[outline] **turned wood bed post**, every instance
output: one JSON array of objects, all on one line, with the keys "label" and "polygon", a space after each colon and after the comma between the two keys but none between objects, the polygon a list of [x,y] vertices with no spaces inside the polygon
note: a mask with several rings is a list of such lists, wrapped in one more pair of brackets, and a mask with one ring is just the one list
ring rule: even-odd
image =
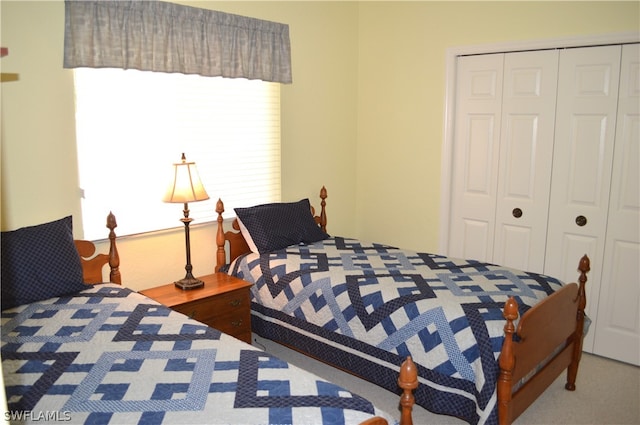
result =
[{"label": "turned wood bed post", "polygon": [[578,297],[579,297],[577,315],[577,320],[573,354],[572,360],[567,370],[567,382],[565,386],[566,390],[574,391],[578,368],[582,353],[584,326],[586,299],[585,285],[587,281],[587,277],[586,275],[590,270],[590,261],[587,255],[585,254],[580,261],[578,269],[580,271]]},{"label": "turned wood bed post", "polygon": [[110,230],[108,237],[109,241],[109,254],[101,253],[96,254],[96,246],[94,242],[86,240],[73,240],[79,255],[82,268],[84,284],[95,284],[100,282],[104,282],[103,275],[104,266],[108,264],[110,269],[109,274],[109,282],[121,284],[121,275],[119,269],[120,261],[116,243],[116,235],[114,230],[117,226],[115,217],[111,211],[107,217],[106,227]]},{"label": "turned wood bed post", "polygon": [[218,215],[217,219],[218,227],[217,225],[216,242],[217,247],[216,260],[216,266],[215,271],[218,272],[221,266],[226,263],[225,240],[223,225],[223,219],[222,214],[224,211],[224,203],[219,198],[216,204],[216,211]]},{"label": "turned wood bed post", "polygon": [[505,304],[503,316],[506,320],[504,328],[504,341],[499,361],[500,372],[497,383],[498,403],[498,417],[502,419],[511,417],[509,412],[512,395],[513,378],[512,373],[515,363],[515,359],[513,355],[513,336],[515,332],[515,327],[514,322],[518,317],[518,305],[514,298],[510,297]]},{"label": "turned wood bed post", "polygon": [[417,388],[418,384],[417,372],[417,368],[415,364],[412,360],[411,356],[408,356],[406,360],[401,364],[398,380],[399,387],[403,389],[403,393],[400,398],[401,414],[400,425],[412,425],[412,408],[415,402],[415,398],[412,391]]},{"label": "turned wood bed post", "polygon": [[108,261],[110,268],[110,281],[114,283],[121,284],[121,275],[119,269],[120,260],[116,245],[116,235],[114,230],[117,226],[116,218],[112,212],[110,212],[107,218],[107,222],[106,227],[110,230],[109,235],[110,246],[108,255],[109,257]]},{"label": "turned wood bed post", "polygon": [[327,192],[325,186],[323,186],[320,191],[321,205],[320,222],[319,224],[322,230],[326,233],[327,220],[326,213],[326,204],[325,200],[327,197]]}]

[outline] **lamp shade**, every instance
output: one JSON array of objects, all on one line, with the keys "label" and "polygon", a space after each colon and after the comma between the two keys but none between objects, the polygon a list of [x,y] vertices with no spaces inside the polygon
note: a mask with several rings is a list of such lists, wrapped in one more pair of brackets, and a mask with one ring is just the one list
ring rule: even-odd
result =
[{"label": "lamp shade", "polygon": [[187,162],[183,152],[181,163],[173,163],[174,169],[173,176],[173,180],[169,186],[163,198],[163,202],[174,203],[186,203],[210,199],[200,179],[195,162]]}]

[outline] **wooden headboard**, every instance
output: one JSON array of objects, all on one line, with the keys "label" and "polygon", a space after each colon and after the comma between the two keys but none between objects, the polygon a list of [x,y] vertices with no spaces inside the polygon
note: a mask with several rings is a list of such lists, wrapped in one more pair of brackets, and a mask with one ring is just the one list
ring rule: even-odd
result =
[{"label": "wooden headboard", "polygon": [[[217,220],[217,225],[216,244],[217,246],[215,271],[217,272],[227,261],[226,244],[228,241],[229,247],[229,262],[231,262],[239,256],[246,253],[250,252],[248,245],[241,233],[237,219],[233,219],[232,226],[234,231],[224,231],[222,212],[224,212],[224,204],[220,198],[216,205],[216,211],[218,215]],[[327,192],[324,186],[320,189],[321,207],[320,215],[315,215],[315,209],[311,207],[312,213],[316,222],[325,233],[326,231],[327,220],[326,213],[326,204]]]},{"label": "wooden headboard", "polygon": [[120,260],[116,245],[116,236],[114,230],[117,226],[115,216],[110,212],[107,218],[106,227],[110,230],[108,237],[110,244],[108,255],[102,253],[95,255],[96,248],[93,242],[84,240],[74,240],[76,247],[80,255],[83,272],[84,282],[90,284],[103,282],[103,269],[104,265],[109,264],[110,269],[109,280],[113,283],[121,284],[121,277],[119,269]]}]

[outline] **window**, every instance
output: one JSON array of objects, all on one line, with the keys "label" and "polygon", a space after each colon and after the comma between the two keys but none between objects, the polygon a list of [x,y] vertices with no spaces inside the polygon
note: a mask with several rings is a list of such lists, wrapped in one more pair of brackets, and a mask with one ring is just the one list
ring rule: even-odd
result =
[{"label": "window", "polygon": [[173,162],[179,162],[183,151],[187,160],[195,162],[210,200],[188,204],[194,224],[216,219],[215,206],[218,197],[225,201],[225,217],[233,216],[233,208],[280,201],[280,112],[279,85],[258,80],[231,79],[116,69],[95,69],[79,68],[75,70],[76,118],[80,189],[82,204],[84,238],[92,240],[104,238],[104,218],[112,210],[118,220],[118,235],[127,235],[181,226],[182,204],[164,204],[161,199],[170,181]]}]

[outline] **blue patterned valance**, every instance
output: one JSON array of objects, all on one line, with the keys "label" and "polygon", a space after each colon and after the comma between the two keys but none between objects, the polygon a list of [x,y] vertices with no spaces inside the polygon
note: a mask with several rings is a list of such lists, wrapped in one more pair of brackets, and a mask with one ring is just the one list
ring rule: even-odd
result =
[{"label": "blue patterned valance", "polygon": [[292,83],[289,31],[288,25],[215,11],[159,1],[140,0],[128,1],[107,1],[65,0],[65,33],[64,68],[87,67],[101,68],[105,67],[238,78],[257,79],[273,82]]}]

